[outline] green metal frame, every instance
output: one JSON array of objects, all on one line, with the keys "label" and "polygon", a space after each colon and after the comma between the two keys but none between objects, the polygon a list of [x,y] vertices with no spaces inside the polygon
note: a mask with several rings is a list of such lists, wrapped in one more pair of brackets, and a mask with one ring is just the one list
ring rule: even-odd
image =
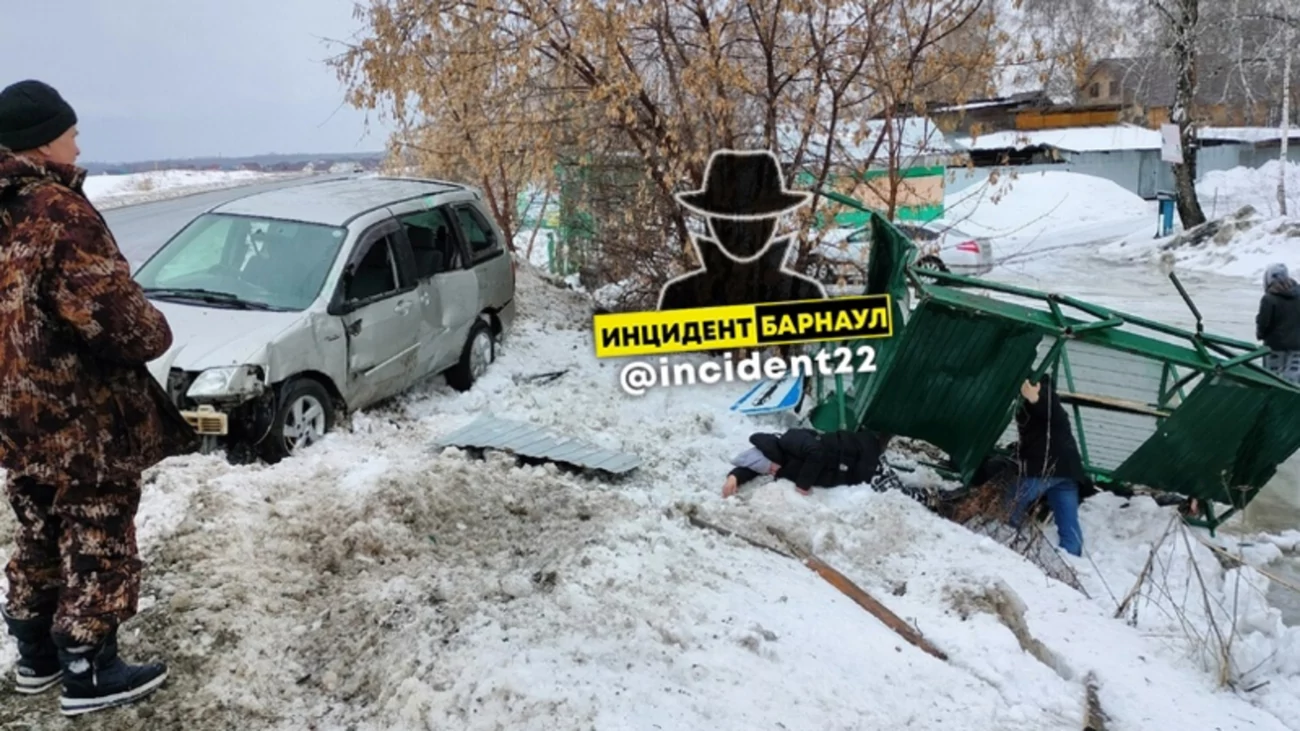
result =
[{"label": "green metal frame", "polygon": [[[1076,372],[1070,361],[1068,343],[1076,342],[1141,357],[1160,364],[1159,392],[1141,415],[1155,419],[1155,433],[1112,470],[1095,464],[1085,430],[1087,420],[1078,401],[1071,404],[1081,455],[1090,475],[1103,490],[1124,485],[1142,485],[1197,498],[1197,514],[1186,521],[1213,530],[1249,503],[1282,462],[1300,448],[1300,421],[1290,417],[1300,405],[1300,389],[1255,364],[1269,349],[1197,329],[1193,332],[1057,294],[916,267],[916,247],[890,223],[872,211],[872,252],[866,293],[905,296],[908,282],[916,290],[918,302],[905,325],[897,319],[907,314],[895,303],[895,338],[883,340],[824,343],[816,350],[870,344],[877,349],[877,372],[848,379],[837,374],[814,379],[815,406],[808,419],[819,430],[867,429],[924,439],[929,435],[951,436],[952,424],[961,424],[963,439],[948,438],[957,470],[945,470],[968,484],[979,462],[998,449],[995,442],[1009,426],[1019,402],[1018,382],[1050,371],[1068,392],[1076,393]],[[947,339],[975,349],[961,356],[969,370],[958,374],[931,354],[935,347],[907,336],[919,328],[937,339]],[[970,292],[977,289],[1034,301],[1038,308]],[[833,191],[822,192],[828,199],[866,211],[858,201]],[[878,250],[902,260],[876,265]],[[1043,339],[1052,341],[1046,355],[1034,366]],[[993,333],[1004,339],[994,348],[986,335]],[[1151,333],[1183,341],[1175,344],[1153,337]],[[1188,393],[1187,384],[1199,376],[1202,381]],[[1220,514],[1213,503],[1222,502],[1229,508]],[[896,359],[905,364],[898,369],[890,368]],[[940,411],[941,417],[917,416]],[[968,406],[978,414],[960,412]]]}]

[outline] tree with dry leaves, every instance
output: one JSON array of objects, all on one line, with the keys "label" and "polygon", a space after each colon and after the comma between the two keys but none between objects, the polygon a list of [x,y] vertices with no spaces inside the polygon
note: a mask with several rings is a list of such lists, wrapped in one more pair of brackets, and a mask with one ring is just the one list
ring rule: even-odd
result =
[{"label": "tree with dry leaves", "polygon": [[[393,143],[427,174],[468,180],[482,188],[497,220],[511,241],[517,229],[515,200],[530,185],[559,190],[564,223],[586,233],[589,284],[623,282],[627,304],[646,304],[666,278],[694,265],[690,237],[700,229],[676,203],[673,193],[700,186],[709,154],[719,148],[766,148],[777,152],[787,167],[788,186],[797,170],[807,173],[815,200],[799,214],[798,227],[806,231],[814,215],[836,213],[817,192],[834,179],[883,168],[889,171],[888,214],[894,213],[909,155],[899,109],[923,109],[926,101],[958,101],[989,89],[999,63],[1009,63],[993,0],[758,0],[754,1],[590,0],[370,0],[356,10],[368,33],[331,62],[347,85],[351,104],[390,113],[398,128]],[[805,263],[816,237],[802,236],[797,261]]]}]

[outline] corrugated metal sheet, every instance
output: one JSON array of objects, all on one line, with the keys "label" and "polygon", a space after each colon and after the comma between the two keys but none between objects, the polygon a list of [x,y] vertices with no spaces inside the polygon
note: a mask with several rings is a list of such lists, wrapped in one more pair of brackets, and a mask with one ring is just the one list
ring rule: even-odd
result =
[{"label": "corrugated metal sheet", "polygon": [[569,436],[555,434],[541,427],[528,423],[499,418],[485,413],[468,425],[444,437],[437,442],[438,447],[451,446],[502,450],[524,457],[562,463],[581,468],[599,470],[615,474],[630,472],[641,465],[641,459],[635,455],[609,450]]},{"label": "corrugated metal sheet", "polygon": [[[1011,173],[1018,174],[1022,181],[1011,185],[1027,185],[1035,172],[1071,172],[1105,178],[1144,198],[1151,199],[1157,190],[1172,190],[1174,181],[1171,165],[1161,160],[1159,150],[1112,153],[1071,153],[1067,162],[979,168],[949,168],[950,179],[946,180],[945,194],[951,196],[973,187],[986,184],[993,171],[1004,177]],[[1197,157],[1198,180],[1208,172],[1231,169],[1238,166],[1257,167],[1278,156],[1277,146],[1272,147],[1271,154],[1257,154],[1249,147],[1242,145],[1223,145],[1199,150]],[[1300,162],[1300,146],[1294,146],[1289,150],[1292,162]],[[1201,200],[1209,215],[1213,194]],[[1219,216],[1229,213],[1220,205]]]},{"label": "corrugated metal sheet", "polygon": [[1300,447],[1300,420],[1294,417],[1300,407],[1300,394],[1279,389],[1269,389],[1216,378],[1201,384],[1173,414],[1162,423],[1156,434],[1140,446],[1114,473],[1117,480],[1171,491],[1235,506],[1244,506],[1273,474],[1278,463]]},{"label": "corrugated metal sheet", "polygon": [[906,327],[906,337],[896,339],[897,350],[890,367],[877,374],[876,390],[865,410],[865,426],[873,431],[922,439],[946,451],[961,472],[971,474],[983,460],[1010,418],[1019,383],[1035,357],[1041,333],[1032,326],[963,310],[930,299],[920,303]]}]

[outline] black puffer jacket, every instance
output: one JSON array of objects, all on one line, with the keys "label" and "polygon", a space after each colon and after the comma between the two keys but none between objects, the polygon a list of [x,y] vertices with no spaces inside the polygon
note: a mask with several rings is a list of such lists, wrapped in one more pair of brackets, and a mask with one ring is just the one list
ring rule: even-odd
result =
[{"label": "black puffer jacket", "polygon": [[1017,446],[1017,457],[1024,477],[1062,477],[1071,479],[1082,485],[1089,482],[1068,417],[1048,376],[1043,375],[1037,402],[1023,400],[1016,416],[1019,438]]},{"label": "black puffer jacket", "polygon": [[1256,319],[1257,325],[1256,337],[1274,352],[1291,351],[1300,351],[1300,285],[1290,278],[1273,283],[1262,297]]},{"label": "black puffer jacket", "polygon": [[882,453],[882,439],[869,432],[841,431],[822,433],[809,429],[791,429],[782,434],[759,433],[751,435],[750,442],[771,461],[780,467],[775,477],[792,481],[800,488],[845,486],[869,482],[878,470]]}]

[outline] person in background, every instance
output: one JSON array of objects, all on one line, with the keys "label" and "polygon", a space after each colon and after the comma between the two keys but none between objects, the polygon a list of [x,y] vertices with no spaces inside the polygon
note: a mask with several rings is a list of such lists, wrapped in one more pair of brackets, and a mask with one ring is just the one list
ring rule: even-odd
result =
[{"label": "person in background", "polygon": [[1027,380],[1021,386],[1022,401],[1016,415],[1018,432],[1017,455],[1019,478],[1009,483],[1010,516],[1008,521],[1013,528],[1019,529],[1035,504],[1045,498],[1057,525],[1060,547],[1072,555],[1081,556],[1083,539],[1079,518],[1080,492],[1082,486],[1089,481],[1068,417],[1048,376],[1044,374],[1036,385]]},{"label": "person in background", "polygon": [[1290,277],[1287,267],[1281,263],[1275,263],[1265,270],[1263,285],[1265,291],[1261,298],[1256,319],[1256,337],[1272,351],[1264,357],[1264,368],[1292,383],[1300,384],[1300,285]]},{"label": "person in background", "polygon": [[36,695],[62,681],[61,711],[69,716],[133,702],[156,690],[168,676],[165,664],[128,665],[117,655],[118,626],[136,614],[141,580],[135,525],[143,471],[166,458],[198,448],[197,436],[147,369],[146,364],[166,353],[174,337],[163,314],[146,298],[101,216],[82,191],[86,170],[77,167],[77,117],[71,106],[51,86],[29,79],[0,90],[0,465],[8,472],[5,489],[17,520],[14,549],[6,568],[8,592],[2,615],[19,648],[15,691]]}]

